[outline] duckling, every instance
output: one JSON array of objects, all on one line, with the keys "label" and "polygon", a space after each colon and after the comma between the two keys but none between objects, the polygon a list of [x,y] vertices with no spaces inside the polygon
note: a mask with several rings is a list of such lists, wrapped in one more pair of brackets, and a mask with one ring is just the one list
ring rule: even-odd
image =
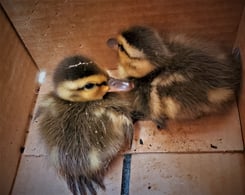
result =
[{"label": "duckling", "polygon": [[66,58],[60,62],[54,72],[53,77],[54,90],[43,98],[40,104],[41,111],[39,112],[40,124],[40,133],[45,143],[52,162],[61,176],[65,179],[70,190],[74,195],[90,193],[94,195],[97,194],[96,187],[100,187],[105,190],[105,186],[103,182],[104,175],[111,161],[123,148],[131,145],[133,134],[133,127],[129,112],[130,106],[128,102],[123,100],[120,94],[115,92],[108,93],[109,88],[108,83],[109,75],[91,60],[83,56],[73,56]]},{"label": "duckling", "polygon": [[136,113],[140,113],[139,119],[144,118],[152,119],[160,128],[167,127],[165,123],[167,119],[176,120],[192,120],[214,113],[221,113],[228,109],[235,100],[239,87],[241,76],[241,64],[233,59],[233,57],[225,52],[219,47],[211,43],[205,43],[197,39],[187,37],[180,34],[165,34],[161,35],[153,28],[142,26],[133,26],[122,32],[115,38],[110,38],[107,42],[108,46],[117,50],[119,61],[118,67],[121,78],[127,78],[134,81],[135,88],[130,92],[133,98],[134,106]]}]

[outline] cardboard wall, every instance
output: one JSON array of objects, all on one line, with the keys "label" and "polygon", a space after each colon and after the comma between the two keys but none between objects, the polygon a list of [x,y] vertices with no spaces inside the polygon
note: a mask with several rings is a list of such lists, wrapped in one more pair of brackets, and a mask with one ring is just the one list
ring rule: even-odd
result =
[{"label": "cardboard wall", "polygon": [[[150,1],[146,0],[136,1],[126,0],[122,1],[106,0],[85,0],[81,1],[69,0],[37,1],[29,0],[22,1],[16,0],[0,0],[1,4],[10,19],[10,22],[1,8],[0,13],[0,88],[1,92],[0,101],[0,107],[2,112],[0,116],[0,194],[8,194],[12,184],[16,171],[20,154],[20,147],[23,146],[33,102],[35,95],[35,78],[37,70],[34,63],[11,25],[12,23],[39,68],[51,71],[62,58],[75,53],[84,54],[92,58],[99,64],[110,69],[115,69],[117,60],[115,53],[108,48],[105,43],[108,38],[115,35],[120,30],[134,24],[150,25],[162,31],[183,32],[187,34],[197,34],[202,37],[218,42],[231,50],[237,35],[238,28],[240,23],[239,36],[239,43],[243,56],[245,60],[245,49],[244,33],[245,35],[244,15],[241,23],[240,22],[244,6],[244,0],[189,0],[177,1],[161,0],[163,1],[154,0]],[[243,128],[244,129],[245,114],[244,103],[245,88],[243,87],[240,104],[240,110]]]},{"label": "cardboard wall", "polygon": [[196,34],[201,37],[206,38],[220,43],[230,48],[233,46],[240,20],[244,4],[244,0],[184,0],[180,1],[158,0],[143,0],[139,1],[125,0],[121,1],[109,0],[85,0],[81,1],[71,0],[36,1],[30,0],[21,1],[17,0],[0,0],[4,8],[37,64],[41,68],[51,69],[65,56],[77,53],[84,54],[92,58],[99,64],[105,67],[112,69],[116,67],[116,54],[109,49],[105,43],[108,38],[115,35],[118,31],[131,25],[140,24],[153,26],[161,31],[168,30],[190,34]]},{"label": "cardboard wall", "polygon": [[4,195],[8,195],[14,180],[21,151],[22,146],[23,148],[26,134],[28,129],[30,114],[33,106],[33,102],[35,95],[35,80],[37,69],[27,52],[23,46],[22,43],[14,30],[0,6],[0,25],[1,27],[0,34],[0,105],[1,114],[0,115],[0,187],[0,194]]},{"label": "cardboard wall", "polygon": [[241,91],[239,99],[239,107],[240,117],[243,134],[243,138],[245,138],[245,9],[244,9],[239,28],[237,35],[237,38],[234,47],[239,47],[240,49],[241,58],[243,67],[242,71],[243,79],[242,77]]}]

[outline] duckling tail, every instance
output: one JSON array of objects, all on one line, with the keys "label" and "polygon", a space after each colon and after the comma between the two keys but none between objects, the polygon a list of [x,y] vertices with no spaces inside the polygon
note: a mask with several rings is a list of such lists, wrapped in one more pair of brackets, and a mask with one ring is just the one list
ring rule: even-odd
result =
[{"label": "duckling tail", "polygon": [[68,188],[69,188],[73,195],[87,195],[87,190],[89,191],[91,195],[97,195],[96,189],[95,188],[93,184],[93,182],[100,186],[103,190],[105,190],[105,186],[103,182],[103,177],[102,175],[100,176],[97,175],[96,177],[88,178],[84,176],[79,176],[79,178],[76,178],[72,176],[66,176],[66,180]]}]

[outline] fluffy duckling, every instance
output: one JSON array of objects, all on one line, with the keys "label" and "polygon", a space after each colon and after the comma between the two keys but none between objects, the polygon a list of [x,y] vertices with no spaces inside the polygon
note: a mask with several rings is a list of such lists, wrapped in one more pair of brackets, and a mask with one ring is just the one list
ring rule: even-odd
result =
[{"label": "fluffy duckling", "polygon": [[109,89],[108,82],[109,77],[107,73],[97,66],[94,62],[87,58],[80,56],[73,56],[65,59],[58,65],[53,75],[54,91],[44,97],[40,104],[40,129],[41,135],[45,143],[52,162],[60,174],[66,181],[69,188],[74,195],[79,194],[86,194],[89,192],[94,195],[98,186],[105,190],[103,178],[108,166],[110,162],[127,143],[131,146],[133,131],[133,127],[128,109],[130,109],[129,103],[120,98],[120,94],[116,93],[107,93]]},{"label": "fluffy duckling", "polygon": [[122,78],[127,78],[134,81],[135,88],[130,92],[133,96],[135,110],[144,117],[147,117],[155,121],[159,128],[164,128],[166,119],[180,120],[195,119],[207,114],[223,112],[235,99],[236,94],[239,88],[241,69],[240,63],[234,61],[232,57],[213,44],[209,44],[180,35],[165,35],[161,36],[157,31],[151,28],[142,26],[133,26],[119,34],[116,38],[112,38],[107,41],[108,46],[117,50],[119,58],[119,71]]}]

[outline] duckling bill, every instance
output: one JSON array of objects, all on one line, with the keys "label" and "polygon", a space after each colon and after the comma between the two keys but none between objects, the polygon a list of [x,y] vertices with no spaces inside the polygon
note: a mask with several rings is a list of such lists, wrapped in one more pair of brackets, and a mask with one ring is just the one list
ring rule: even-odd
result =
[{"label": "duckling bill", "polygon": [[107,41],[108,46],[116,50],[118,55],[119,61],[118,68],[122,79],[126,78],[134,82],[135,88],[130,92],[136,113],[140,113],[143,118],[153,119],[160,128],[164,127],[166,119],[179,120],[184,120],[195,119],[209,114],[225,112],[235,101],[240,86],[241,74],[241,63],[231,55],[222,50],[220,47],[214,44],[205,43],[199,40],[187,37],[183,35],[165,34],[161,35],[154,29],[142,26],[133,26],[120,33],[116,38],[112,38]]},{"label": "duckling bill", "polygon": [[85,194],[89,193],[95,195],[97,186],[106,189],[103,180],[104,176],[110,163],[125,146],[131,146],[133,134],[133,127],[130,115],[130,107],[129,102],[124,100],[119,93],[108,93],[109,89],[108,83],[109,77],[107,73],[91,60],[82,56],[73,56],[65,59],[59,64],[54,72],[53,78],[54,90],[49,94],[44,97],[40,104],[41,113],[40,114],[40,132],[45,143],[52,162],[59,173],[66,181],[69,188],[74,195],[79,194]]}]

